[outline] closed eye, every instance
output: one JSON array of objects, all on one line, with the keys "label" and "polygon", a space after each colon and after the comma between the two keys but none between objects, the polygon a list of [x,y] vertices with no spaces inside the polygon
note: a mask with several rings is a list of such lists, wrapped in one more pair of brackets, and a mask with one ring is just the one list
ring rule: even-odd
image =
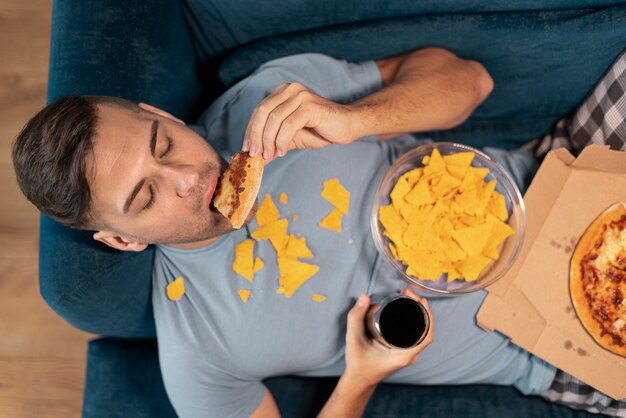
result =
[{"label": "closed eye", "polygon": [[172,140],[168,135],[167,140],[167,147],[161,155],[160,158],[163,158],[169,154],[172,148],[173,145],[173,141]]},{"label": "closed eye", "polygon": [[154,193],[153,187],[151,184],[149,187],[150,197],[148,201],[142,210],[147,210],[151,208],[154,203],[155,198]]}]

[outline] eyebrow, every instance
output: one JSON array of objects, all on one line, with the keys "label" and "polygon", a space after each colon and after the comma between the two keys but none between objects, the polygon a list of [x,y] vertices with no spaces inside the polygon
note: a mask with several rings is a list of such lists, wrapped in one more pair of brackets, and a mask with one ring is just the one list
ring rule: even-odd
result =
[{"label": "eyebrow", "polygon": [[[124,214],[128,213],[129,209],[137,195],[145,183],[145,179],[142,179],[137,183],[128,197],[124,205],[123,210]],[[157,137],[157,133],[159,124],[158,120],[154,120],[151,125],[150,142],[150,153],[154,159],[155,153],[156,143]]]}]

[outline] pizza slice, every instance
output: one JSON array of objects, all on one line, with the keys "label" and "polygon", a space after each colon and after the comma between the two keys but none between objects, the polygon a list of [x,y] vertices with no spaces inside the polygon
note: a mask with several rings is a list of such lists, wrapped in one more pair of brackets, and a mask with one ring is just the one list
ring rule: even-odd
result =
[{"label": "pizza slice", "polygon": [[600,345],[610,351],[626,357],[626,203],[620,202],[607,209],[590,225],[578,242],[572,257],[570,267],[570,292],[573,304],[579,318],[585,328]]},{"label": "pizza slice", "polygon": [[243,225],[255,202],[260,187],[264,166],[264,159],[260,156],[252,157],[247,153],[240,152],[234,155],[230,164],[220,179],[217,186],[213,203],[215,207],[222,215],[226,217],[234,228],[238,229]]}]

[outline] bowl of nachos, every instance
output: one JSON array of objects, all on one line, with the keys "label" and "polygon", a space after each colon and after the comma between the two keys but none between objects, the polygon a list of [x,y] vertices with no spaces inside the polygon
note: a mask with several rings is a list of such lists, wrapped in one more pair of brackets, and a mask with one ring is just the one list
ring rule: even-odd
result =
[{"label": "bowl of nachos", "polygon": [[430,143],[413,148],[395,161],[385,174],[377,190],[372,208],[371,229],[375,245],[387,264],[397,271],[408,283],[428,292],[449,295],[462,294],[482,289],[498,280],[509,270],[520,251],[524,239],[526,223],[525,208],[521,194],[514,181],[504,168],[486,154],[469,146],[453,143]]}]

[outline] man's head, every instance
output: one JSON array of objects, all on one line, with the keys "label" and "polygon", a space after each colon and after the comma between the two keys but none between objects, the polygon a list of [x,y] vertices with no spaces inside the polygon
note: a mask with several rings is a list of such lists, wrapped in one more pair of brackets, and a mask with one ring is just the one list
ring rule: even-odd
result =
[{"label": "man's head", "polygon": [[144,104],[137,105],[118,98],[87,96],[68,96],[50,104],[29,121],[17,138],[13,148],[13,159],[19,185],[26,197],[44,213],[69,226],[97,231],[93,237],[115,248],[126,250],[142,250],[150,243],[185,244],[206,241],[231,230],[229,222],[210,205],[217,180],[227,164],[209,144],[181,121],[166,112]]}]

